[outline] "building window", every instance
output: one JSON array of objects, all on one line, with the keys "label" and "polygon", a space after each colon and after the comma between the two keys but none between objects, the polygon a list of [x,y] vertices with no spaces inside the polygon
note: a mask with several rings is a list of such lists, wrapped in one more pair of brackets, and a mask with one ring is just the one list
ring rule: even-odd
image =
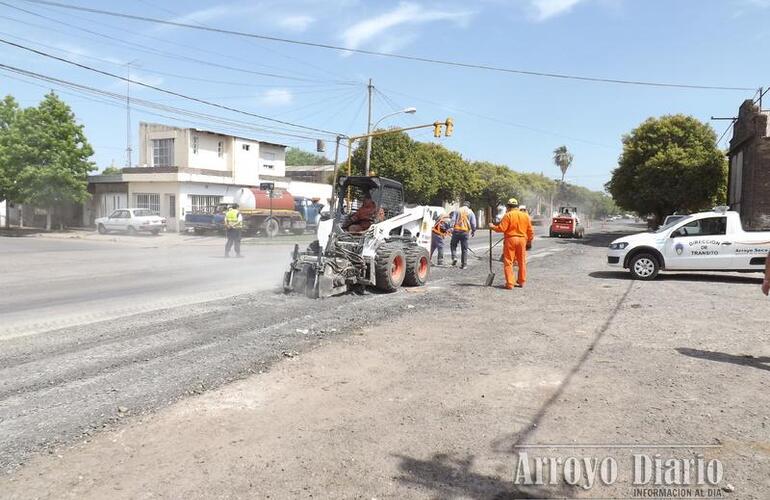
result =
[{"label": "building window", "polygon": [[160,194],[156,193],[134,193],[134,207],[137,208],[148,209],[156,214],[160,214]]},{"label": "building window", "polygon": [[274,161],[275,159],[275,153],[273,152],[263,152],[262,155],[262,159],[263,159],[267,161]]},{"label": "building window", "polygon": [[219,141],[217,144],[217,153],[219,158],[222,158],[224,155],[224,143],[223,141]]},{"label": "building window", "polygon": [[192,137],[192,148],[193,154],[198,154],[199,148],[199,136],[196,135]]},{"label": "building window", "polygon": [[243,144],[242,147],[243,150],[248,151],[250,150],[250,145],[248,144]]},{"label": "building window", "polygon": [[210,195],[193,195],[189,195],[191,204],[191,208],[193,212],[213,212],[214,208],[221,202],[222,196]]},{"label": "building window", "polygon": [[174,141],[173,137],[168,139],[156,139],[152,140],[153,152],[153,167],[167,167],[174,166]]}]

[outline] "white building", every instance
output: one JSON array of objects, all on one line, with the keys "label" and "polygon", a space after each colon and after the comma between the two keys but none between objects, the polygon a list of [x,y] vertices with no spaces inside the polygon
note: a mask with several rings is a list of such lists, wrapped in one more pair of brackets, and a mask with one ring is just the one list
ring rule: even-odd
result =
[{"label": "white building", "polygon": [[274,181],[276,188],[288,189],[289,181],[285,176],[285,152],[287,146],[192,128],[182,128],[150,123],[140,123],[139,167],[124,168],[121,174],[89,176],[89,188],[94,198],[84,212],[84,224],[92,224],[96,217],[107,215],[114,209],[127,206],[150,209],[167,218],[169,231],[182,230],[185,213],[215,205],[225,197],[232,197],[240,187],[257,187],[261,182]]}]

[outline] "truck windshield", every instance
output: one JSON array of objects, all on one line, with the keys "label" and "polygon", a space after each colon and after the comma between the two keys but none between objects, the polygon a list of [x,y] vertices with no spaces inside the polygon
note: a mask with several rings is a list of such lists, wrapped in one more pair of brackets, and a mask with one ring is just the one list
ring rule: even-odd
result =
[{"label": "truck windshield", "polygon": [[138,217],[153,216],[154,214],[153,212],[147,209],[140,209],[138,210],[134,210],[134,216]]},{"label": "truck windshield", "polygon": [[658,228],[658,229],[652,232],[656,234],[664,232],[669,229],[673,227],[675,225],[681,222],[687,218],[678,218]]}]

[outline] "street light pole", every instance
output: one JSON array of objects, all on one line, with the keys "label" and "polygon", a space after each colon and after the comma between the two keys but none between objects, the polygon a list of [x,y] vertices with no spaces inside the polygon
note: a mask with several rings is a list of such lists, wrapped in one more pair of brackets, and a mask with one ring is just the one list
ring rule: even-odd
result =
[{"label": "street light pole", "polygon": [[413,114],[416,112],[416,108],[412,107],[409,107],[402,110],[387,114],[379,119],[375,123],[367,132],[368,137],[367,138],[366,159],[365,164],[365,175],[369,177],[370,171],[370,166],[371,146],[372,140],[371,131],[372,129],[376,130],[377,126],[385,119],[402,113],[407,114]]},{"label": "street light pole", "polygon": [[[367,131],[367,135],[371,133],[372,127],[372,95],[373,87],[372,80],[370,77],[368,85],[368,108]],[[370,137],[367,141],[366,153],[365,166],[365,175],[368,176],[370,169],[371,139]]]}]

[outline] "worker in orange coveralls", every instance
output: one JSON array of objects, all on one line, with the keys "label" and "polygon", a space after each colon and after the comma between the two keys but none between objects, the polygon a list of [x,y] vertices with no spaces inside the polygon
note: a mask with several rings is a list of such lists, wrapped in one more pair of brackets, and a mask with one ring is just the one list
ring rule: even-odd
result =
[{"label": "worker in orange coveralls", "polygon": [[[526,281],[526,251],[530,249],[534,235],[533,227],[528,213],[518,210],[519,203],[515,198],[510,198],[506,204],[507,211],[498,224],[489,224],[490,230],[504,234],[503,264],[506,281],[506,288],[523,287]],[[518,278],[514,285],[513,261],[518,262]]]}]

